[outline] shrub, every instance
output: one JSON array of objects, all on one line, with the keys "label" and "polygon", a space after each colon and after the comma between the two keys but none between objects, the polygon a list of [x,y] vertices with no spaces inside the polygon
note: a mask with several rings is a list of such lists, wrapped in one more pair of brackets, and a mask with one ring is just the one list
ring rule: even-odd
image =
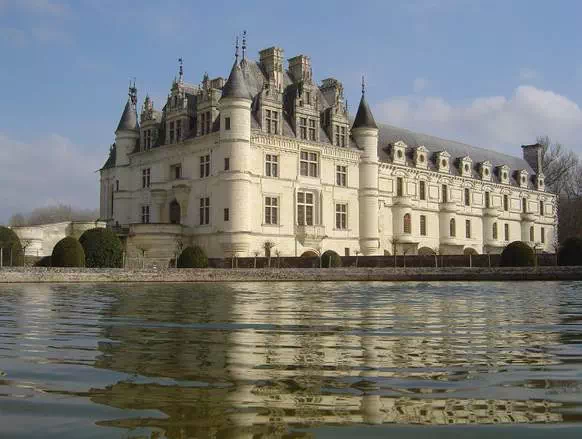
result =
[{"label": "shrub", "polygon": [[13,230],[3,226],[0,226],[0,248],[2,252],[2,266],[22,266],[24,263],[24,253],[19,238]]},{"label": "shrub", "polygon": [[198,246],[188,247],[184,249],[178,258],[177,265],[178,268],[208,268],[208,259],[205,252],[202,248]]},{"label": "shrub", "polygon": [[94,228],[84,232],[79,239],[79,241],[84,250],[86,267],[97,268],[118,268],[122,267],[123,261],[123,247],[121,242],[117,235],[109,229],[103,228]]},{"label": "shrub", "polygon": [[46,256],[44,257],[43,257],[35,263],[35,266],[38,267],[50,267],[52,266],[51,261],[51,256]]},{"label": "shrub", "polygon": [[85,256],[83,248],[79,242],[79,241],[71,237],[65,237],[56,244],[52,252],[51,261],[53,267],[84,267],[85,263]]},{"label": "shrub", "polygon": [[514,241],[505,247],[501,255],[500,266],[510,267],[535,266],[535,256],[532,248],[524,242],[518,241]]},{"label": "shrub", "polygon": [[336,267],[340,267],[342,266],[342,262],[341,258],[338,253],[332,250],[328,250],[323,253],[322,258],[322,267],[325,268]]},{"label": "shrub", "polygon": [[566,266],[575,266],[582,265],[582,238],[576,237],[572,237],[565,240],[560,247],[558,253],[558,259],[559,265]]}]

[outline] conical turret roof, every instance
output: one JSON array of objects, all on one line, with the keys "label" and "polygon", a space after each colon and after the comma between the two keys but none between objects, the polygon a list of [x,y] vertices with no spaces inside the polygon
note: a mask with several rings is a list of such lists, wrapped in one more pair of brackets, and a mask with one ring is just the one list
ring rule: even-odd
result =
[{"label": "conical turret roof", "polygon": [[134,106],[131,101],[130,97],[127,102],[124,110],[116,130],[116,132],[121,130],[130,131],[134,131],[139,129],[138,121],[137,116],[137,112]]},{"label": "conical turret roof", "polygon": [[371,128],[376,129],[378,128],[375,121],[371,111],[365,98],[365,96],[362,92],[362,95],[356,116],[353,124],[352,129],[357,128]]},{"label": "conical turret roof", "polygon": [[235,61],[232,68],[228,79],[222,90],[222,98],[241,98],[250,99],[252,98],[247,86],[246,82],[241,69],[237,61]]}]

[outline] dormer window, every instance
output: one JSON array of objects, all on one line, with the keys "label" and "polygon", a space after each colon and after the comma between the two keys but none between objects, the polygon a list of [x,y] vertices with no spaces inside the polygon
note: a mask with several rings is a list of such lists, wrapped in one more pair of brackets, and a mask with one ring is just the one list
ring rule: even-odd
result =
[{"label": "dormer window", "polygon": [[536,176],[536,184],[537,190],[542,191],[546,190],[545,189],[544,180],[544,176],[541,174],[540,174]]},{"label": "dormer window", "polygon": [[405,157],[406,144],[401,141],[397,141],[399,142],[394,143],[392,150],[392,159],[394,163],[404,165],[406,160]]},{"label": "dormer window", "polygon": [[[346,128],[345,126],[335,125],[335,144],[336,146],[345,147],[346,145]],[[312,122],[311,119],[310,122]],[[314,131],[315,133],[315,128]]]},{"label": "dormer window", "polygon": [[491,180],[491,171],[492,167],[491,162],[487,161],[485,161],[481,163],[480,168],[480,175],[482,180],[489,181]]},{"label": "dormer window", "polygon": [[305,100],[307,105],[311,105],[311,92],[307,91],[306,93],[305,91]]},{"label": "dormer window", "polygon": [[279,128],[279,112],[267,109],[265,113],[266,129],[269,134],[278,134]]},{"label": "dormer window", "polygon": [[[309,119],[309,140],[314,141],[316,141],[316,121],[313,119]],[[343,145],[342,145],[340,146],[345,146]]]},{"label": "dormer window", "polygon": [[177,120],[176,123],[176,141],[179,142],[181,141],[182,137],[182,122],[181,120]]},{"label": "dormer window", "polygon": [[460,165],[460,171],[462,176],[465,177],[471,177],[472,175],[472,161],[468,156],[461,158]]},{"label": "dormer window", "polygon": [[506,165],[501,165],[503,166],[498,166],[498,173],[500,181],[503,184],[509,184],[509,174],[510,168]]},{"label": "dormer window", "polygon": [[518,174],[518,180],[520,187],[525,188],[527,188],[528,184],[528,174],[526,170],[520,170]]},{"label": "dormer window", "polygon": [[305,140],[307,139],[307,118],[303,117],[299,118],[299,127],[300,139]]},{"label": "dormer window", "polygon": [[175,139],[175,123],[173,122],[169,122],[169,143],[172,144],[174,143]]},{"label": "dormer window", "polygon": [[424,146],[420,146],[415,149],[414,154],[414,158],[416,167],[423,168],[427,168],[428,163],[427,162],[428,151]]},{"label": "dormer window", "polygon": [[442,151],[437,154],[437,164],[439,172],[443,172],[447,173],[449,172],[450,160],[450,155],[447,151]]}]

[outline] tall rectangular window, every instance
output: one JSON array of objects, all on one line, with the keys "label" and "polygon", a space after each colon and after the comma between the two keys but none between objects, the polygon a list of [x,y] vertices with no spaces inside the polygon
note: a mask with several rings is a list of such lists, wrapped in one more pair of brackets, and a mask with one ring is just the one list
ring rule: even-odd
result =
[{"label": "tall rectangular window", "polygon": [[543,226],[541,229],[541,242],[542,244],[545,243],[545,229]]},{"label": "tall rectangular window", "polygon": [[396,183],[397,187],[396,188],[397,196],[399,197],[403,196],[403,178],[401,177],[397,177]]},{"label": "tall rectangular window", "polygon": [[314,152],[302,151],[300,153],[300,175],[305,176],[314,177],[318,177],[318,154]]},{"label": "tall rectangular window", "polygon": [[465,188],[464,191],[464,202],[465,206],[470,206],[471,202],[470,204],[471,199],[470,201],[471,194],[470,196],[470,190],[469,188]]},{"label": "tall rectangular window", "polygon": [[503,205],[504,211],[509,211],[509,199],[508,195],[503,195]]},{"label": "tall rectangular window", "polygon": [[199,223],[201,225],[207,225],[209,224],[210,216],[210,198],[208,197],[207,197],[200,198]]},{"label": "tall rectangular window", "polygon": [[175,164],[177,165],[172,165],[170,168],[170,172],[173,179],[180,179],[182,176],[182,168],[181,164]]},{"label": "tall rectangular window", "polygon": [[471,238],[471,221],[469,220],[465,220],[466,232],[466,238]]},{"label": "tall rectangular window", "polygon": [[150,206],[148,205],[145,205],[141,206],[141,222],[144,224],[149,224],[150,222]]},{"label": "tall rectangular window", "polygon": [[224,170],[226,171],[230,170],[230,159],[229,157],[225,157],[224,160]]},{"label": "tall rectangular window", "polygon": [[118,192],[119,190],[119,180],[116,180],[115,183],[115,191]]},{"label": "tall rectangular window", "polygon": [[485,194],[485,206],[486,208],[490,208],[490,192],[486,191]]},{"label": "tall rectangular window", "polygon": [[443,203],[447,203],[448,201],[448,186],[445,184],[443,184],[442,187],[442,201]]},{"label": "tall rectangular window", "polygon": [[492,235],[494,240],[497,240],[498,238],[498,227],[497,223],[493,223],[492,230]]},{"label": "tall rectangular window", "polygon": [[419,196],[420,200],[426,200],[426,185],[425,181],[421,180],[419,182]]},{"label": "tall rectangular window", "polygon": [[300,118],[299,119],[299,127],[300,139],[306,140],[307,138],[307,118],[302,117]]},{"label": "tall rectangular window", "polygon": [[176,142],[180,142],[182,138],[182,120],[177,120],[176,123]]},{"label": "tall rectangular window", "polygon": [[336,146],[340,146],[340,126],[338,125],[334,125],[335,137],[335,144]]},{"label": "tall rectangular window", "polygon": [[347,186],[347,166],[336,165],[336,184],[339,186]]},{"label": "tall rectangular window", "polygon": [[542,216],[544,216],[544,203],[545,202],[541,201],[539,203],[539,214]]},{"label": "tall rectangular window", "polygon": [[151,149],[151,129],[149,129],[144,131],[144,150],[148,150]]},{"label": "tall rectangular window", "polygon": [[316,120],[314,119],[309,119],[309,140],[314,141],[316,141]]},{"label": "tall rectangular window", "polygon": [[267,109],[265,113],[266,123],[267,132],[270,134],[278,134],[279,128],[279,114],[277,111],[269,110]]},{"label": "tall rectangular window", "polygon": [[346,128],[345,126],[341,126],[340,129],[340,146],[342,147],[346,147],[347,145],[347,141]]},{"label": "tall rectangular window", "polygon": [[278,201],[279,201],[277,197],[265,197],[265,224],[274,225],[278,224]]},{"label": "tall rectangular window", "polygon": [[504,237],[505,241],[509,241],[510,240],[509,225],[508,223],[505,223],[504,228]]},{"label": "tall rectangular window", "polygon": [[420,234],[421,236],[425,236],[427,235],[426,222],[426,215],[420,215]]},{"label": "tall rectangular window", "polygon": [[524,196],[524,198],[522,198],[522,211],[523,213],[527,213],[527,200]]},{"label": "tall rectangular window", "polygon": [[144,168],[146,169],[142,169],[142,188],[148,188],[150,187],[151,179],[150,181],[151,173],[151,169],[149,168]]},{"label": "tall rectangular window", "polygon": [[169,143],[172,144],[175,142],[175,123],[173,122],[169,122]]},{"label": "tall rectangular window", "polygon": [[205,121],[206,125],[205,130],[207,134],[211,132],[211,112],[207,110],[206,115]]},{"label": "tall rectangular window", "polygon": [[204,135],[205,133],[205,117],[206,117],[205,113],[201,113],[200,116],[200,135]]},{"label": "tall rectangular window", "polygon": [[266,154],[265,159],[265,175],[268,177],[278,177],[278,164],[279,160],[278,159],[278,155],[270,154]]},{"label": "tall rectangular window", "polygon": [[231,118],[229,117],[225,117],[225,130],[231,130]]},{"label": "tall rectangular window", "polygon": [[297,192],[297,217],[298,225],[308,225],[310,226],[314,224],[314,198],[313,193],[307,192]]},{"label": "tall rectangular window", "polygon": [[229,208],[224,208],[223,217],[224,221],[227,222],[229,221]]},{"label": "tall rectangular window", "polygon": [[210,176],[210,156],[209,154],[200,157],[200,178],[205,178]]},{"label": "tall rectangular window", "polygon": [[346,230],[347,228],[347,204],[343,203],[337,203],[336,206],[336,229],[341,230]]}]

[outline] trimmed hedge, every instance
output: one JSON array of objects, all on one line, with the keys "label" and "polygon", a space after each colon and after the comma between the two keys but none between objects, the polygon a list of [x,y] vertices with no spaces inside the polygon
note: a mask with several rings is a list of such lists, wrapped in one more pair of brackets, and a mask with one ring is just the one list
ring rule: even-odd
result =
[{"label": "trimmed hedge", "polygon": [[0,251],[2,251],[2,266],[24,266],[24,253],[19,238],[13,230],[3,226],[0,226]]},{"label": "trimmed hedge", "polygon": [[564,266],[577,266],[582,265],[582,238],[576,237],[572,237],[565,240],[560,247],[558,253],[558,261],[559,265]]},{"label": "trimmed hedge", "polygon": [[85,256],[83,248],[79,242],[79,241],[71,237],[65,237],[54,246],[51,258],[52,267],[85,267]]},{"label": "trimmed hedge", "polygon": [[83,248],[85,256],[85,266],[92,268],[121,268],[123,264],[123,247],[121,242],[117,235],[109,229],[103,228],[94,228],[84,232],[78,240]]},{"label": "trimmed hedge", "polygon": [[35,266],[38,267],[50,267],[52,266],[51,261],[51,256],[45,256],[43,257],[35,263]]},{"label": "trimmed hedge", "polygon": [[342,262],[341,258],[339,254],[332,250],[328,250],[323,253],[322,258],[322,267],[325,268],[341,267],[342,266]]},{"label": "trimmed hedge", "polygon": [[512,267],[535,266],[535,257],[532,247],[521,241],[514,241],[505,247],[501,255],[500,266],[505,267]]},{"label": "trimmed hedge", "polygon": [[178,268],[208,268],[208,258],[205,252],[202,248],[198,246],[188,247],[184,249],[178,258],[177,263]]}]

